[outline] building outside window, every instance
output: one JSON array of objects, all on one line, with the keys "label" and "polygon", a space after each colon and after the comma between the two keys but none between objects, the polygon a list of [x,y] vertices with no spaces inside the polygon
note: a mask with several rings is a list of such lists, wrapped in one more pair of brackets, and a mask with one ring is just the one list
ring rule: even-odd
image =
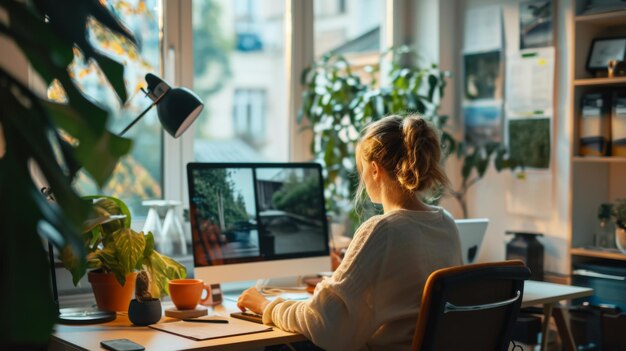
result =
[{"label": "building outside window", "polygon": [[372,53],[377,56],[381,50],[381,28],[385,11],[385,1],[381,0],[314,0],[314,46],[315,58],[330,52],[350,56],[369,54],[370,57]]},{"label": "building outside window", "polygon": [[265,114],[266,108],[266,92],[262,89],[236,89],[234,97],[233,116],[233,123],[236,136],[245,141],[252,147],[262,147],[266,140],[266,118]]},{"label": "building outside window", "polygon": [[[195,122],[194,157],[196,161],[287,161],[289,156],[289,117],[287,113],[284,22],[285,18],[285,0],[197,0],[193,2],[194,84],[193,89],[205,101],[205,107],[200,118]],[[241,87],[255,87],[248,90]],[[271,131],[264,126],[272,126]]]}]

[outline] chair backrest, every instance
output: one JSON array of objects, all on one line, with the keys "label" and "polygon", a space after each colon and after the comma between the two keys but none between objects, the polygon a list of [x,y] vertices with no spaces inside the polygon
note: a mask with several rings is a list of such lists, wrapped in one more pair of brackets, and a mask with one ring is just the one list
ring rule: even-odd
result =
[{"label": "chair backrest", "polygon": [[414,351],[465,350],[508,350],[513,325],[519,312],[523,294],[524,280],[528,279],[530,272],[521,260],[508,261],[457,266],[437,270],[430,275],[425,286],[412,347]]}]

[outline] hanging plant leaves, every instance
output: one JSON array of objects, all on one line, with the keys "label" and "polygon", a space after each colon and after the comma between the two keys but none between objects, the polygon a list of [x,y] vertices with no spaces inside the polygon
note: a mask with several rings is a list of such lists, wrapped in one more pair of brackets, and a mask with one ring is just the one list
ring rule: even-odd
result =
[{"label": "hanging plant leaves", "polygon": [[[1,326],[7,334],[0,343],[10,349],[43,345],[48,341],[56,315],[51,293],[47,256],[42,246],[41,238],[48,239],[60,251],[66,247],[75,257],[71,269],[75,271],[84,270],[86,265],[85,251],[79,232],[90,206],[79,197],[71,186],[71,181],[78,168],[84,167],[101,186],[110,175],[118,159],[130,150],[130,141],[116,136],[106,130],[108,112],[85,97],[76,86],[68,72],[68,67],[74,59],[74,48],[78,48],[85,58],[96,61],[122,101],[127,99],[123,76],[123,66],[95,51],[88,39],[88,20],[91,16],[114,32],[134,41],[129,32],[112,16],[103,3],[97,0],[44,0],[20,1],[0,0],[0,11],[6,14],[8,20],[0,23],[0,34],[13,41],[24,54],[36,73],[48,84],[57,79],[67,97],[67,105],[53,104],[43,100],[0,67],[0,119],[6,150],[0,157],[0,198],[13,200],[10,206],[0,212],[0,231],[5,239],[0,248],[1,265],[9,272],[5,283],[22,289],[5,289],[0,293],[1,309],[13,317],[8,325],[3,322]],[[42,181],[52,189],[54,203],[48,202],[31,179],[31,168],[40,170]],[[25,299],[30,302],[26,306],[13,303]],[[74,141],[69,142],[63,138],[66,134]],[[89,236],[89,242],[99,239]],[[59,128],[63,130],[63,137],[59,134]]]}]

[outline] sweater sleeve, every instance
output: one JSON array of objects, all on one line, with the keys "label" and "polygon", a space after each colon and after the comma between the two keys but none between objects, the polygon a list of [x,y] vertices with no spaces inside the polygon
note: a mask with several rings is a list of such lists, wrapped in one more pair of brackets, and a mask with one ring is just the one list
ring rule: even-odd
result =
[{"label": "sweater sleeve", "polygon": [[317,345],[327,350],[341,350],[358,349],[364,346],[377,327],[374,314],[375,285],[385,250],[384,235],[379,235],[381,225],[371,224],[367,226],[367,221],[355,236],[346,256],[333,276],[319,283],[310,301],[286,301],[280,298],[273,301],[265,308],[262,321],[266,324],[273,324],[283,330],[300,333]]}]

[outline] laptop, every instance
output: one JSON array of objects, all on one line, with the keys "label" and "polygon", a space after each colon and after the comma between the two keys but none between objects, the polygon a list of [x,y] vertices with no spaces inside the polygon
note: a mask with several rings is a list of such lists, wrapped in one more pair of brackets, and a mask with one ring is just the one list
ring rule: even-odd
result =
[{"label": "laptop", "polygon": [[479,252],[489,221],[487,218],[480,218],[476,219],[464,219],[454,220],[458,228],[463,259],[463,264],[469,264],[473,263]]}]

